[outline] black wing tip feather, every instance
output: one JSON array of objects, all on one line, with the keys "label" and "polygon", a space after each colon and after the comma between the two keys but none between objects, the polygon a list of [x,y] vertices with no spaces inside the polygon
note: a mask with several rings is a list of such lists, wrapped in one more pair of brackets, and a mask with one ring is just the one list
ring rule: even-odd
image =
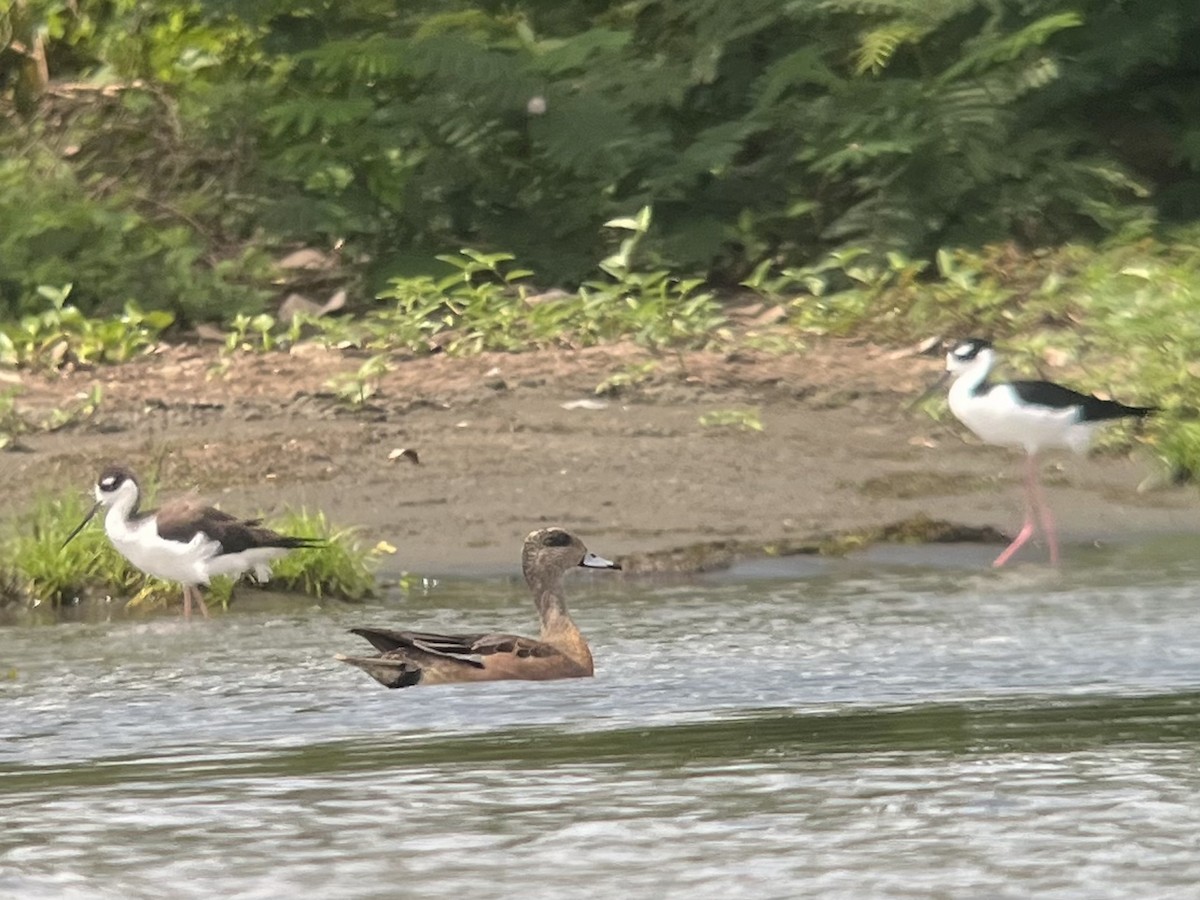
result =
[{"label": "black wing tip feather", "polygon": [[1130,406],[1114,401],[1091,397],[1089,402],[1083,406],[1083,420],[1088,421],[1098,421],[1121,418],[1134,418],[1143,419],[1160,411],[1158,407],[1150,407]]},{"label": "black wing tip feather", "polygon": [[273,546],[282,547],[288,549],[321,548],[329,546],[329,542],[325,539],[287,536],[279,535]]}]

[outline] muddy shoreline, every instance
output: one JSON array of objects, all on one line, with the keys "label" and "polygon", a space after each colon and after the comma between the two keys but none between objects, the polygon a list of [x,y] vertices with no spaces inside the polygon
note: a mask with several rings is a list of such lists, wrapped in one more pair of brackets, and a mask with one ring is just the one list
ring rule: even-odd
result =
[{"label": "muddy shoreline", "polygon": [[[554,523],[576,530],[599,553],[644,560],[643,569],[696,566],[686,548],[716,547],[705,566],[837,532],[863,532],[922,516],[967,529],[1014,530],[1021,518],[1017,458],[1006,451],[981,446],[952,421],[939,423],[907,406],[940,368],[936,360],[856,342],[827,340],[788,356],[754,352],[657,354],[629,345],[573,351],[396,358],[365,404],[355,409],[330,386],[363,363],[359,355],[302,345],[287,353],[225,357],[212,345],[170,345],[126,365],[46,375],[16,373],[19,409],[39,417],[98,386],[103,400],[91,420],[59,431],[23,435],[21,452],[0,453],[8,494],[0,522],[12,520],[40,491],[71,484],[86,492],[102,463],[122,460],[142,472],[156,471],[166,496],[194,490],[234,513],[272,513],[290,507],[321,509],[337,525],[357,527],[365,541],[385,540],[398,548],[385,569],[430,574],[490,572],[515,568],[520,541],[530,529]],[[1156,470],[1148,453],[1052,458],[1045,463],[1049,494],[1067,543],[1165,533],[1200,533],[1200,506],[1193,488],[1137,489]],[[731,410],[761,424],[762,430],[702,424],[702,416]],[[1045,548],[1034,544],[1019,559],[1041,562]],[[396,453],[416,449],[419,466]]]}]

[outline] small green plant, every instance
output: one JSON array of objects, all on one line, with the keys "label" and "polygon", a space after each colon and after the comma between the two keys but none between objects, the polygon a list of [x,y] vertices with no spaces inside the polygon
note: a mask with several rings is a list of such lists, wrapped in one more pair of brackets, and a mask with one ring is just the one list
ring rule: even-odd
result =
[{"label": "small green plant", "polygon": [[73,402],[66,406],[54,408],[48,413],[46,418],[37,424],[43,430],[51,432],[92,419],[98,411],[102,400],[103,392],[100,384],[93,384],[88,391],[77,396]]},{"label": "small green plant", "polygon": [[28,425],[24,418],[17,409],[16,400],[18,392],[15,388],[0,392],[0,450],[11,449],[15,447],[18,437],[27,430]]},{"label": "small green plant", "polygon": [[616,252],[600,262],[599,267],[609,278],[585,281],[579,291],[582,319],[589,331],[589,343],[628,337],[648,347],[701,347],[730,338],[726,321],[713,294],[702,289],[705,280],[698,278],[677,278],[665,269],[642,272],[633,262],[639,246],[648,233],[652,219],[652,208],[646,205],[635,216],[611,219],[604,226],[627,233]]},{"label": "small green plant", "polygon": [[613,396],[622,393],[626,388],[642,384],[649,380],[660,369],[660,363],[656,361],[651,361],[628,366],[602,380],[594,389],[594,393],[601,396]]},{"label": "small green plant", "polygon": [[280,338],[275,332],[277,321],[273,316],[263,313],[252,316],[239,313],[231,320],[225,342],[225,350],[230,353],[239,350],[268,352],[278,348],[280,344]]},{"label": "small green plant", "polygon": [[77,396],[73,402],[65,406],[51,409],[41,418],[32,417],[19,409],[17,403],[18,390],[12,389],[0,393],[0,450],[17,448],[19,437],[23,434],[39,431],[52,432],[93,418],[99,408],[102,396],[102,388],[96,383],[88,391]]},{"label": "small green plant", "polygon": [[351,373],[340,373],[327,381],[326,386],[330,388],[338,399],[356,410],[362,408],[377,391],[379,379],[391,369],[386,352],[372,356],[362,363],[357,370]]},{"label": "small green plant", "polygon": [[372,317],[371,329],[378,335],[410,350],[425,352],[435,346],[449,353],[465,354],[491,350],[515,351],[548,342],[562,330],[562,320],[550,305],[530,306],[525,302],[525,290],[518,283],[533,274],[527,270],[509,267],[513,255],[505,253],[484,254],[473,250],[462,250],[458,256],[440,255],[437,259],[453,268],[454,272],[438,280],[427,277],[393,279],[390,286],[379,298],[396,300],[395,308]]},{"label": "small green plant", "polygon": [[744,431],[760,432],[764,430],[758,410],[725,409],[711,411],[700,416],[699,421],[701,427],[726,428]]},{"label": "small green plant", "polygon": [[850,248],[832,252],[812,265],[786,267],[773,275],[769,262],[762,264],[741,284],[773,302],[787,302],[788,321],[802,332],[813,334],[847,334],[878,313],[882,296],[887,292],[895,293],[897,288],[914,286],[925,267],[925,262],[911,260],[896,252],[887,253],[882,260],[875,260],[865,248]]}]

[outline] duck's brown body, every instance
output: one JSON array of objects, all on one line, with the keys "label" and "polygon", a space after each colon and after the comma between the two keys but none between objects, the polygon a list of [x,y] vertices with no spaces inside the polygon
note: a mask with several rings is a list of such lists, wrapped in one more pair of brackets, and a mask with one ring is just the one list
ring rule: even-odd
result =
[{"label": "duck's brown body", "polygon": [[448,683],[505,680],[548,680],[592,676],[594,668],[589,646],[568,613],[561,592],[561,579],[566,570],[577,566],[616,568],[620,566],[589,553],[577,538],[560,528],[549,528],[534,532],[526,538],[522,557],[524,574],[532,590],[542,624],[539,639],[500,633],[455,635],[376,628],[355,628],[350,631],[367,639],[380,653],[370,657],[337,657],[343,661],[358,667],[389,688]]}]

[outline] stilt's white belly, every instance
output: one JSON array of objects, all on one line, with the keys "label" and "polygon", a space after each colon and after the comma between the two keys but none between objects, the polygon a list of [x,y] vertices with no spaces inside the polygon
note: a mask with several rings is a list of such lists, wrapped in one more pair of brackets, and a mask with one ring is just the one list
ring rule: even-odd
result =
[{"label": "stilt's white belly", "polygon": [[208,584],[209,578],[204,563],[220,550],[220,545],[200,533],[187,544],[162,540],[158,535],[153,522],[148,520],[122,532],[109,535],[115,548],[134,566],[150,575],[161,579],[189,585]]},{"label": "stilt's white belly", "polygon": [[270,547],[257,547],[234,554],[227,554],[214,557],[207,565],[209,575],[226,575],[237,576],[247,572],[253,572],[255,580],[261,583],[268,582],[271,572],[269,563],[287,553],[286,548]]},{"label": "stilt's white belly", "polygon": [[1060,409],[1022,404],[1008,385],[997,385],[984,395],[975,395],[966,390],[950,392],[949,401],[951,410],[958,419],[980,438],[990,444],[1021,447],[1031,454],[1047,448],[1062,448],[1081,453],[1087,449],[1097,423],[1080,423],[1077,409],[1070,407]]}]

